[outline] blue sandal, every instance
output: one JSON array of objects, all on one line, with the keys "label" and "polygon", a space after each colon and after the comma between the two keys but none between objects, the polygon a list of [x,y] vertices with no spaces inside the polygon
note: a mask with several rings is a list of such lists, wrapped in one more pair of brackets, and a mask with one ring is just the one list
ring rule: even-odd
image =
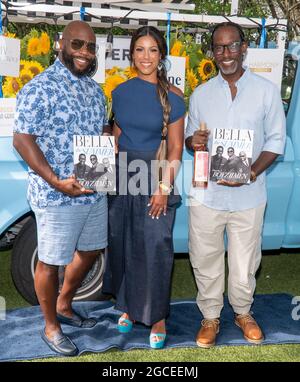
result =
[{"label": "blue sandal", "polygon": [[[150,347],[154,349],[160,349],[164,347],[164,345],[166,337],[166,333],[151,333],[149,338],[150,340]],[[154,341],[154,338],[157,337],[161,338],[162,339],[158,341]]]},{"label": "blue sandal", "polygon": [[[133,326],[133,321],[132,321],[129,319],[124,318],[121,316],[118,321],[118,331],[121,333],[127,333],[131,331]],[[123,325],[124,323],[128,325]]]}]

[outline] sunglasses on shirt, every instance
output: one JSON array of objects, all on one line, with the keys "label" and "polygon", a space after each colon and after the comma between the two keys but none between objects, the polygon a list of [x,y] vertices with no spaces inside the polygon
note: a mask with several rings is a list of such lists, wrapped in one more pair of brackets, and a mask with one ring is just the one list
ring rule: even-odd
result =
[{"label": "sunglasses on shirt", "polygon": [[82,49],[83,46],[86,46],[87,51],[92,54],[96,54],[99,48],[97,44],[93,42],[89,42],[84,40],[78,39],[65,39],[63,40],[69,41],[72,49],[74,50],[78,50]]}]

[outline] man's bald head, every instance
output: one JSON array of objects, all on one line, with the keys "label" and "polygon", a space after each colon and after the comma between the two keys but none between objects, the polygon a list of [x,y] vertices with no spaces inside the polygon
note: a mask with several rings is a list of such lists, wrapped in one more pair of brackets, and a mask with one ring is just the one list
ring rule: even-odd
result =
[{"label": "man's bald head", "polygon": [[[63,39],[82,39],[86,41],[96,41],[96,38],[93,30],[89,25],[89,24],[83,21],[77,20],[70,22],[65,28],[63,32]],[[82,37],[85,36],[85,38]]]},{"label": "man's bald head", "polygon": [[74,75],[79,77],[88,74],[94,64],[97,47],[96,44],[96,37],[93,30],[85,21],[71,21],[64,29],[61,42],[61,49],[59,57],[62,62]]}]

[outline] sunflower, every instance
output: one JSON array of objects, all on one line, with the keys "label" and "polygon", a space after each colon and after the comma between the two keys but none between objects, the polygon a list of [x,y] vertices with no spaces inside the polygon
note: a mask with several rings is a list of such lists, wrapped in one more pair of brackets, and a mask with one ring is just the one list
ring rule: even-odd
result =
[{"label": "sunflower", "polygon": [[192,91],[194,91],[194,90],[198,84],[198,80],[195,73],[194,73],[192,69],[188,69],[187,72],[187,81]]},{"label": "sunflower", "polygon": [[112,99],[112,95],[111,94],[114,89],[120,84],[126,81],[122,76],[118,75],[112,75],[107,78],[104,85],[103,86],[103,90],[106,97],[110,100]]},{"label": "sunflower", "polygon": [[21,59],[20,62],[20,71],[26,68],[26,70],[28,66],[28,62],[30,61],[24,60]]},{"label": "sunflower", "polygon": [[216,71],[215,66],[212,60],[206,59],[202,59],[198,68],[198,72],[203,82],[215,75]]},{"label": "sunflower", "polygon": [[8,31],[4,33],[4,36],[10,38],[16,38],[16,34],[14,33],[8,32]]},{"label": "sunflower", "polygon": [[181,51],[183,47],[182,43],[181,42],[181,41],[176,40],[178,41],[175,41],[171,49],[170,54],[172,56],[180,56]]},{"label": "sunflower", "polygon": [[34,74],[29,69],[25,68],[20,71],[19,79],[21,80],[21,81],[23,85],[24,85],[30,81],[34,76]]},{"label": "sunflower", "polygon": [[50,49],[50,39],[47,33],[46,32],[42,32],[40,38],[39,37],[40,47],[40,52],[43,54],[48,54],[48,53]]},{"label": "sunflower", "polygon": [[35,76],[40,73],[44,71],[44,68],[39,62],[35,61],[30,61],[26,62],[26,69],[30,70],[32,72],[33,76]]},{"label": "sunflower", "polygon": [[107,70],[106,73],[108,76],[111,76],[115,75],[119,72],[120,68],[116,66],[115,66],[112,68]]},{"label": "sunflower", "polygon": [[18,92],[23,86],[23,85],[20,79],[19,78],[11,77],[5,77],[4,83],[2,88],[4,97],[9,98],[14,98]]},{"label": "sunflower", "polygon": [[36,56],[41,54],[40,43],[40,39],[36,37],[32,37],[28,42],[27,50],[27,54],[30,56]]},{"label": "sunflower", "polygon": [[128,79],[131,79],[137,76],[137,72],[135,68],[131,66],[129,66],[124,69],[124,76],[125,74]]}]

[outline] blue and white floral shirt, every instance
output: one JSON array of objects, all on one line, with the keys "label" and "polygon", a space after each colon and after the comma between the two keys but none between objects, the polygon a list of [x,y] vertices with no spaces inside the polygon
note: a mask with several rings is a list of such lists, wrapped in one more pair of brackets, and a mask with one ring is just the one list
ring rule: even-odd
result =
[{"label": "blue and white floral shirt", "polygon": [[[103,92],[97,83],[89,77],[85,76],[79,78],[75,76],[57,59],[53,65],[32,80],[17,94],[17,114],[14,131],[18,133],[30,134],[37,136],[36,142],[40,148],[49,164],[59,179],[66,179],[74,173],[73,150],[73,135],[101,135],[104,123],[106,125],[105,102]],[[56,190],[30,168],[29,173],[28,199],[31,205],[41,208],[48,206],[88,204],[93,203],[104,196],[100,193],[71,197]]]}]

